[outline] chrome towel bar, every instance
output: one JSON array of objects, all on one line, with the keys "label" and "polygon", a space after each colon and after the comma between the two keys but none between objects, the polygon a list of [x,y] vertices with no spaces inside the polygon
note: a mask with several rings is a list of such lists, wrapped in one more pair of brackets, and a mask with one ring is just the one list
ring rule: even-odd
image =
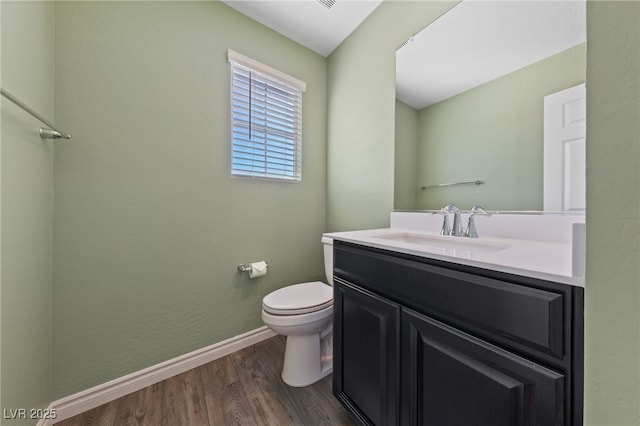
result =
[{"label": "chrome towel bar", "polygon": [[41,122],[47,125],[50,128],[40,128],[39,134],[42,139],[71,139],[71,135],[65,133],[59,130],[55,126],[42,116],[38,113],[29,107],[4,89],[0,87],[0,94],[32,116]]},{"label": "chrome towel bar", "polygon": [[422,190],[429,188],[442,187],[458,185],[472,184],[479,185],[485,183],[479,180],[474,180],[476,181],[470,181],[456,182],[439,184],[427,185],[421,185],[420,188]]}]

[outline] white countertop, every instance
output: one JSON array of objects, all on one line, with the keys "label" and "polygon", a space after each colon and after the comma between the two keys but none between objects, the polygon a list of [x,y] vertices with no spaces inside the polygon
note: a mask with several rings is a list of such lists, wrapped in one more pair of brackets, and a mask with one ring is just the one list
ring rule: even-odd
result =
[{"label": "white countertop", "polygon": [[328,233],[324,235],[333,239],[396,252],[514,274],[577,286],[584,287],[584,278],[572,274],[573,252],[571,241],[545,241],[530,239],[487,237],[473,238],[442,236],[437,233],[421,232],[411,229],[394,227],[368,230]]}]

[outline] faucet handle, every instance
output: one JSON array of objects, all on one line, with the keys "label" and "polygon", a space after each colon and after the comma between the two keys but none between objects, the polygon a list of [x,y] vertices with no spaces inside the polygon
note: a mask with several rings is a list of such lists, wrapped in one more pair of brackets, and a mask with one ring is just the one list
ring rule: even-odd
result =
[{"label": "faucet handle", "polygon": [[481,206],[477,205],[475,205],[469,210],[470,216],[470,217],[475,215],[478,214],[487,215],[491,215],[485,211]]},{"label": "faucet handle", "polygon": [[432,214],[439,214],[443,216],[443,224],[440,233],[440,235],[450,235],[451,231],[451,229],[449,223],[448,212],[446,212],[444,208],[438,211],[433,211]]},{"label": "faucet handle", "polygon": [[485,211],[482,207],[477,205],[473,206],[469,212],[468,226],[464,233],[465,237],[472,238],[478,238],[479,236],[476,229],[474,217],[476,214],[487,215],[491,215]]},{"label": "faucet handle", "polygon": [[458,206],[454,204],[448,204],[441,209],[441,211],[443,214],[452,213],[460,213],[460,210]]}]

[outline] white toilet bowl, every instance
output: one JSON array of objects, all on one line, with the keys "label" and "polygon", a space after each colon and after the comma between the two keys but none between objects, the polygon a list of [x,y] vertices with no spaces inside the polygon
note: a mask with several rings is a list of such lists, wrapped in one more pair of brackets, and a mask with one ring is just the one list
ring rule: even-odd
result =
[{"label": "white toilet bowl", "polygon": [[[283,365],[282,378],[285,383],[295,387],[307,386],[321,379],[332,372],[332,330],[333,308],[333,290],[331,286],[318,281],[287,286],[268,294],[263,300],[262,319],[267,326],[276,333],[287,336],[287,340]],[[325,269],[329,283],[332,284],[333,260],[333,245],[331,239],[324,237],[322,241],[325,249]]]}]

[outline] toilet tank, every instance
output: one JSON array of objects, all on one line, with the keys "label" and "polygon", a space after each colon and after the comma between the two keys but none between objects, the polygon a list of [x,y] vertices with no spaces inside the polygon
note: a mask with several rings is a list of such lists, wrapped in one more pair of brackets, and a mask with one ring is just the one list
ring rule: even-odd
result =
[{"label": "toilet tank", "polygon": [[324,261],[325,273],[327,281],[330,285],[333,285],[333,239],[329,237],[323,236],[322,239],[324,254]]}]

